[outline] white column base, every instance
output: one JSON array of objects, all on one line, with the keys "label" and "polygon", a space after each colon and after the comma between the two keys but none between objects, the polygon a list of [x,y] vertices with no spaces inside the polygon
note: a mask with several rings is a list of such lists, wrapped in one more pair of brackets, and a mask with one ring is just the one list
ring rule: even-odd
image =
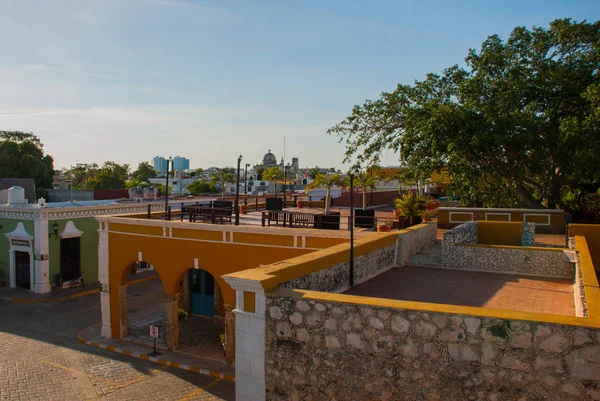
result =
[{"label": "white column base", "polygon": [[265,361],[265,317],[260,315],[237,310],[233,311],[236,317],[236,400],[241,401],[264,401],[266,396],[266,388],[264,371]]},{"label": "white column base", "polygon": [[104,338],[112,338],[111,318],[110,307],[110,294],[107,292],[101,292],[100,294],[102,323],[101,328],[101,336]]},{"label": "white column base", "polygon": [[49,280],[49,260],[42,261],[36,260],[35,263],[34,288],[34,292],[39,293],[46,293],[51,291],[51,286]]}]

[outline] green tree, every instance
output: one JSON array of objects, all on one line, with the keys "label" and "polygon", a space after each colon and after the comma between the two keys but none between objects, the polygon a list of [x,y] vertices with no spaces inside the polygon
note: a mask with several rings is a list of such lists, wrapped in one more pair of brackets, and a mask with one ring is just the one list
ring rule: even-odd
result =
[{"label": "green tree", "polygon": [[354,185],[358,188],[362,188],[362,209],[366,211],[366,191],[369,189],[376,189],[376,185],[378,181],[378,177],[374,175],[364,172],[359,172],[354,178]]},{"label": "green tree", "polygon": [[320,172],[320,170],[317,165],[313,168],[310,168],[308,171],[308,176],[313,180],[315,180],[317,176]]},{"label": "green tree", "polygon": [[217,168],[215,172],[211,172],[210,175],[211,183],[214,185],[220,185],[222,200],[226,199],[225,198],[225,187],[227,183],[235,182],[235,171],[233,167],[226,167],[224,168]]},{"label": "green tree", "polygon": [[132,178],[139,181],[144,182],[149,182],[149,178],[153,178],[157,176],[157,174],[153,167],[147,162],[139,163],[138,167],[132,174]]},{"label": "green tree", "polygon": [[574,22],[569,19],[551,21],[549,29],[516,27],[506,42],[495,34],[482,43],[480,51],[470,50],[466,58],[467,70],[456,66],[447,69],[440,75],[432,74],[412,85],[398,85],[395,91],[382,94],[377,101],[368,100],[361,106],[354,106],[351,116],[328,130],[329,134],[338,135],[347,145],[345,161],[355,160],[357,165],[367,162],[377,163],[383,149],[393,150],[411,168],[428,177],[435,171],[446,171],[450,179],[449,190],[460,195],[462,202],[479,206],[498,206],[557,207],[563,187],[577,188],[600,182],[600,140],[599,107],[600,23]]},{"label": "green tree", "polygon": [[97,190],[122,189],[126,188],[126,183],[129,173],[129,165],[125,164],[121,165],[111,161],[106,161],[101,168],[96,164],[78,164],[66,174],[73,180],[73,188],[84,190]]},{"label": "green tree", "polygon": [[263,177],[263,179],[269,181],[273,181],[274,183],[274,197],[277,198],[277,182],[283,180],[284,178],[284,174],[280,169],[278,166],[274,166],[264,170]]},{"label": "green tree", "polygon": [[329,214],[330,210],[331,200],[331,190],[333,187],[340,186],[344,185],[344,179],[338,174],[326,175],[321,173],[316,176],[315,180],[306,186],[305,192],[308,193],[310,189],[314,188],[325,187],[327,191],[325,202],[325,214]]},{"label": "green tree", "polygon": [[200,180],[196,180],[189,184],[187,188],[190,193],[195,195],[198,194],[214,193],[218,193],[219,191],[213,184],[209,182],[204,179]]},{"label": "green tree", "polygon": [[5,178],[33,178],[37,190],[44,188],[52,188],[52,179],[54,174],[53,159],[50,155],[44,154],[43,145],[38,137],[32,133],[26,133],[19,131],[0,131],[0,177]]}]

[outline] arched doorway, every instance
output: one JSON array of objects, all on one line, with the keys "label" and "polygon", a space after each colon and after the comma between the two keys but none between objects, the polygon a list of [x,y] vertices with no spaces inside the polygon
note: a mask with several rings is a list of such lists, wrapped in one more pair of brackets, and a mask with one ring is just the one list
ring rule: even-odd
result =
[{"label": "arched doorway", "polygon": [[213,276],[205,270],[199,269],[191,269],[188,273],[188,277],[190,288],[190,305],[189,310],[191,314],[213,317],[215,313],[215,284]]}]

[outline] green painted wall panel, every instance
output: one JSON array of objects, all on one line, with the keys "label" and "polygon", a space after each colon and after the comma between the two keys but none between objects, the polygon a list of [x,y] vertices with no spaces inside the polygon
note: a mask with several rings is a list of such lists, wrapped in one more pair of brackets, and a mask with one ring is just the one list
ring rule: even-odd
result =
[{"label": "green painted wall panel", "polygon": [[59,234],[63,231],[68,221],[72,221],[77,229],[84,232],[81,238],[81,267],[86,284],[90,284],[98,281],[98,236],[97,231],[99,228],[99,222],[93,217],[80,218],[57,220],[48,220],[48,232],[52,234],[49,240],[50,264],[49,270],[51,283],[55,281],[55,275],[60,272],[60,263],[61,259],[60,250],[60,236],[56,237],[53,232],[52,226],[55,222],[59,224]]},{"label": "green painted wall panel", "polygon": [[0,218],[0,224],[2,228],[0,232],[0,281],[4,281],[8,287],[9,281],[10,257],[9,253],[10,245],[8,238],[4,235],[15,230],[19,222],[22,222],[25,229],[30,235],[34,236],[34,221],[30,220],[23,220]]}]

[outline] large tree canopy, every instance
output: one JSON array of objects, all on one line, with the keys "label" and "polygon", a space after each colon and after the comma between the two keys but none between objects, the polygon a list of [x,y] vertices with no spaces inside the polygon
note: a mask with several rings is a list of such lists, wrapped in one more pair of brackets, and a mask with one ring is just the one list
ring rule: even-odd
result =
[{"label": "large tree canopy", "polygon": [[356,161],[357,165],[378,163],[381,151],[387,149],[397,152],[400,160],[411,168],[428,175],[435,171],[445,171],[451,178],[450,188],[468,204],[484,206],[502,206],[555,207],[560,204],[560,193],[566,188],[592,188],[600,183],[600,23],[574,22],[569,19],[551,21],[549,29],[516,27],[506,42],[496,35],[488,37],[479,51],[470,50],[466,59],[466,69],[455,66],[447,69],[440,75],[432,74],[412,85],[399,85],[392,93],[383,93],[379,99],[353,108],[352,115],[327,131],[347,144],[346,161]]},{"label": "large tree canopy", "polygon": [[152,166],[147,162],[139,163],[138,167],[132,174],[132,178],[139,181],[144,182],[148,182],[149,178],[153,178],[157,176],[156,172]]},{"label": "large tree canopy", "polygon": [[50,155],[44,155],[43,145],[38,137],[32,133],[26,133],[18,131],[0,131],[0,178],[33,178],[37,188],[52,188],[52,179],[54,174],[53,159]]},{"label": "large tree canopy", "polygon": [[121,165],[111,161],[107,161],[100,167],[96,164],[78,164],[66,173],[73,181],[73,189],[90,190],[126,189],[126,183],[129,173],[130,168],[128,164]]}]

